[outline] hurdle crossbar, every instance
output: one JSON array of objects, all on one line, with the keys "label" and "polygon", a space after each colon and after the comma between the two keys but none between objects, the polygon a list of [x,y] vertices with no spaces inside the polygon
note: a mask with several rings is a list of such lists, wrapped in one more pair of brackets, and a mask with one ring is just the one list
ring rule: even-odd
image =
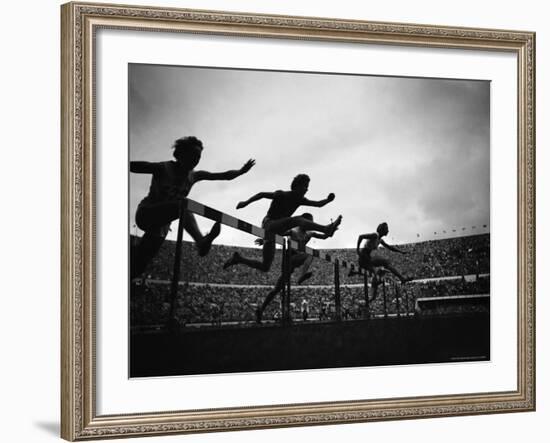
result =
[{"label": "hurdle crossbar", "polygon": [[[202,204],[191,199],[186,198],[182,200],[183,208],[195,214],[202,216],[211,220],[234,228],[243,232],[248,233],[257,237],[265,239],[267,235],[266,230],[210,207]],[[322,252],[316,249],[308,247],[300,247],[299,243],[290,239],[288,243],[291,248],[331,263],[334,263],[338,258],[330,254]],[[355,270],[355,265],[345,260],[339,260],[340,266]],[[285,237],[275,234],[275,242],[280,245],[284,245]]]}]

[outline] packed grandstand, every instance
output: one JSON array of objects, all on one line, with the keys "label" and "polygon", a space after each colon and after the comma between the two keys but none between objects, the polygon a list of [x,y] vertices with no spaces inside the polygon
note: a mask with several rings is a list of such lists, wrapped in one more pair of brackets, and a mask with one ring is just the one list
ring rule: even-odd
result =
[{"label": "packed grandstand", "polygon": [[[402,286],[388,278],[383,288],[377,291],[377,297],[369,302],[369,316],[414,315],[417,300],[429,297],[443,297],[466,295],[485,295],[490,293],[490,234],[482,234],[398,245],[407,255],[394,254],[383,249],[378,250],[379,255],[391,254],[391,260],[403,274],[413,277],[413,281]],[[277,254],[270,271],[265,273],[238,266],[223,270],[223,264],[233,252],[237,251],[252,257],[260,258],[262,249],[214,245],[207,257],[198,257],[193,243],[183,242],[182,269],[176,316],[181,324],[207,326],[225,324],[240,324],[254,322],[255,310],[278,279],[281,269],[280,254]],[[131,327],[153,326],[165,322],[169,307],[170,289],[175,247],[173,241],[166,241],[142,277],[131,284]],[[334,265],[315,258],[311,267],[314,275],[302,285],[296,285],[297,271],[292,279],[291,314],[296,321],[309,321],[330,320],[334,314]],[[342,320],[364,319],[366,306],[362,276],[349,277],[346,269],[341,269],[340,276],[341,308]],[[268,322],[277,321],[281,314],[280,297],[265,310],[264,317]],[[353,248],[325,251],[349,262],[356,262],[356,253]],[[465,304],[461,309],[486,309],[482,306]],[[132,244],[140,240],[131,237]]]}]

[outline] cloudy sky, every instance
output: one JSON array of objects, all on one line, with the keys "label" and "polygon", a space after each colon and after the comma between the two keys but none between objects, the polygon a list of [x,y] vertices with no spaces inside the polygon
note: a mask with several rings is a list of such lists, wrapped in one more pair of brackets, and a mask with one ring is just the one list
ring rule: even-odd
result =
[{"label": "cloudy sky", "polygon": [[[129,151],[131,160],[162,161],[172,160],[171,146],[176,138],[193,134],[203,141],[205,147],[199,169],[218,171],[238,168],[249,158],[255,158],[258,164],[247,174],[229,182],[200,182],[191,191],[190,198],[260,226],[269,204],[269,200],[262,200],[240,210],[235,209],[236,204],[258,192],[289,188],[292,178],[299,173],[307,173],[311,178],[308,199],[322,199],[334,191],[336,200],[323,208],[299,208],[296,214],[311,211],[317,221],[324,224],[342,213],[343,221],[340,229],[331,240],[312,242],[311,246],[327,248],[354,247],[359,234],[374,231],[378,223],[386,220],[390,226],[389,242],[400,243],[488,231],[489,219],[490,83],[481,81],[380,77],[308,73],[253,71],[144,65],[129,65]],[[134,214],[140,200],[147,194],[151,176],[130,173],[130,228],[134,233]],[[253,238],[225,226],[217,243],[252,246]],[[198,223],[205,232],[212,223],[202,218]],[[175,238],[177,223],[173,223],[169,238]]]}]

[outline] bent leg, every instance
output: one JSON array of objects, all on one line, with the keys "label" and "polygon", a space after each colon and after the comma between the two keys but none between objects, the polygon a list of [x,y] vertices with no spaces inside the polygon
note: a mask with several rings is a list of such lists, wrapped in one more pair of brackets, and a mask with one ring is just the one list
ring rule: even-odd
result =
[{"label": "bent leg", "polygon": [[299,253],[295,253],[291,256],[290,263],[292,272],[304,264],[309,256],[305,253],[297,252]]},{"label": "bent leg", "polygon": [[224,270],[234,265],[243,264],[254,269],[259,270],[263,272],[268,272],[272,264],[274,258],[275,252],[275,241],[267,241],[263,244],[262,253],[262,261],[247,258],[242,256],[236,251],[231,258],[224,264]]},{"label": "bent leg", "polygon": [[213,240],[220,234],[221,230],[221,226],[218,222],[214,224],[210,232],[205,236],[203,236],[199,228],[195,217],[193,213],[186,211],[184,215],[184,229],[188,232],[195,242],[198,249],[199,256],[203,256],[207,255],[211,247]]},{"label": "bent leg", "polygon": [[309,255],[307,255],[302,266],[301,273],[301,274],[298,280],[298,284],[300,284],[312,277],[313,273],[309,271],[309,269],[312,263],[313,259],[313,257]]},{"label": "bent leg", "polygon": [[179,201],[170,201],[166,202],[150,205],[137,207],[136,216],[136,223],[139,228],[146,232],[158,227],[168,225],[179,218]]},{"label": "bent leg", "polygon": [[145,270],[147,266],[158,252],[163,243],[165,238],[146,232],[143,236],[131,255],[131,279],[132,279],[142,274]]},{"label": "bent leg", "polygon": [[356,275],[363,275],[369,271],[370,261],[370,255],[365,253],[362,253],[358,254],[358,259],[357,270],[351,268],[348,274],[348,278]]},{"label": "bent leg", "polygon": [[[283,289],[285,281],[282,274],[278,279],[276,284],[274,288],[269,292],[266,298],[260,308],[256,312],[257,322],[260,323],[264,311],[278,293]],[[291,271],[291,275],[297,267],[301,265],[301,260],[292,260],[295,258],[300,259],[300,256],[295,256],[291,261],[291,268],[290,273]]]},{"label": "bent leg", "polygon": [[273,220],[270,222],[269,229],[274,232],[284,232],[299,226],[307,230],[312,230],[322,232],[327,228],[322,225],[315,223],[308,219],[298,216],[293,217],[286,217],[279,219]]},{"label": "bent leg", "polygon": [[401,274],[387,259],[380,257],[374,257],[370,260],[373,266],[382,267],[388,270],[397,277],[398,277],[401,282],[404,282],[408,280],[408,279]]},{"label": "bent leg", "polygon": [[298,226],[303,228],[304,230],[315,231],[331,235],[341,222],[341,216],[334,222],[327,225],[322,225],[300,216],[295,216],[293,217],[286,217],[270,221],[269,230],[273,232],[280,233],[285,232]]},{"label": "bent leg", "polygon": [[[168,225],[174,221],[179,219],[179,214],[180,202],[176,200],[165,202],[138,208],[136,215],[136,224],[145,232],[161,228]],[[206,255],[209,251],[213,240],[219,235],[221,228],[219,223],[214,224],[209,234],[203,236],[199,228],[193,213],[185,211],[183,218],[184,229],[188,232],[193,239],[199,251],[200,256]]]},{"label": "bent leg", "polygon": [[186,211],[184,214],[184,228],[198,245],[204,238],[199,228],[194,214],[190,212]]},{"label": "bent leg", "polygon": [[309,255],[307,255],[302,265],[301,276],[302,274],[302,276],[308,272],[313,260],[313,257]]},{"label": "bent leg", "polygon": [[282,289],[284,284],[284,280],[282,274],[277,281],[276,285],[275,286],[268,294],[262,305],[259,309],[262,314],[264,311],[274,298]]}]

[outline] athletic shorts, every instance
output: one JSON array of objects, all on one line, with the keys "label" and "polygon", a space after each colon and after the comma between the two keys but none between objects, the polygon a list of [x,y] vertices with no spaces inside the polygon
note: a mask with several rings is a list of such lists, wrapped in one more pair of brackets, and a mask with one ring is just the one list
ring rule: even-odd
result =
[{"label": "athletic shorts", "polygon": [[292,248],[291,253],[292,259],[294,263],[298,266],[300,266],[307,260],[308,256],[308,254],[304,252],[293,250]]},{"label": "athletic shorts", "polygon": [[135,218],[137,226],[143,231],[149,234],[157,236],[164,239],[170,230],[170,224],[166,225],[159,225],[155,224],[156,220],[155,208],[153,207],[144,206],[140,205],[137,209]]},{"label": "athletic shorts", "polygon": [[370,253],[361,253],[359,257],[359,266],[364,269],[366,269],[370,271],[374,271],[373,266],[371,262],[371,257]]}]

